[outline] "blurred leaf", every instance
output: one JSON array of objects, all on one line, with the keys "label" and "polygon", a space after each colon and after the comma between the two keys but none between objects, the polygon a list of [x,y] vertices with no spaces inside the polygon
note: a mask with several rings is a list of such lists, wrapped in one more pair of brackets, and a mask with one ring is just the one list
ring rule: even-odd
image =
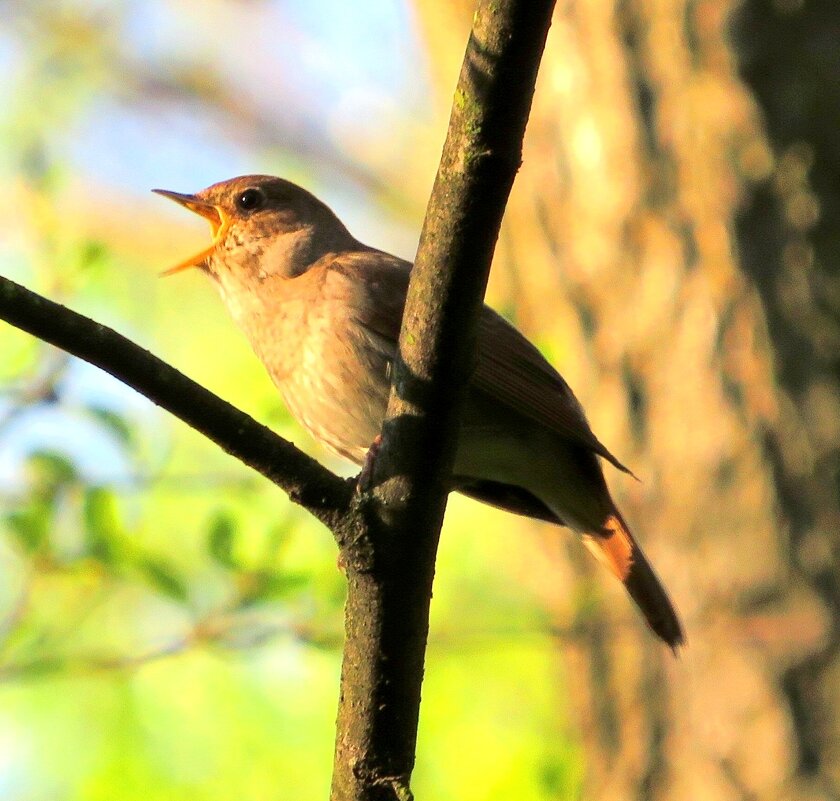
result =
[{"label": "blurred leaf", "polygon": [[78,250],[76,254],[76,259],[79,270],[98,271],[108,266],[110,259],[110,251],[104,242],[94,239],[84,239],[78,245]]},{"label": "blurred leaf", "polygon": [[83,518],[90,554],[104,562],[111,562],[114,556],[114,546],[120,535],[122,530],[118,512],[117,500],[115,494],[110,490],[103,488],[88,488],[85,492],[83,507]]},{"label": "blurred leaf", "polygon": [[28,508],[11,512],[5,516],[5,521],[10,531],[25,551],[32,554],[44,545],[49,528],[50,510],[48,506],[42,503],[32,503]]},{"label": "blurred leaf", "polygon": [[32,553],[43,548],[47,543],[57,500],[60,490],[68,484],[75,481],[77,475],[74,465],[65,456],[52,452],[45,451],[33,453],[28,460],[27,465],[31,490],[27,504],[6,514],[4,519],[10,531],[26,552]]},{"label": "blurred leaf", "polygon": [[259,571],[242,575],[243,585],[240,596],[239,608],[246,608],[260,602],[278,600],[286,598],[293,593],[308,585],[310,578],[301,574],[282,574],[266,571]]},{"label": "blurred leaf", "polygon": [[[62,671],[66,666],[66,662],[64,658],[59,656],[47,656],[38,658],[20,665],[11,665],[4,669],[17,680],[33,679],[37,679],[53,675]],[[2,670],[0,670],[0,676],[2,676]]]},{"label": "blurred leaf", "polygon": [[87,409],[88,413],[92,416],[118,440],[123,445],[127,447],[132,445],[134,440],[133,432],[131,427],[124,417],[110,409],[90,405]]},{"label": "blurred leaf", "polygon": [[142,572],[149,583],[166,596],[182,603],[188,600],[188,590],[185,582],[177,573],[172,566],[161,560],[151,557],[144,557],[136,562],[137,568]]},{"label": "blurred leaf", "polygon": [[28,465],[32,478],[32,483],[36,489],[36,493],[40,489],[42,493],[53,497],[57,488],[75,481],[78,476],[75,466],[67,457],[60,453],[49,451],[38,451],[32,453],[28,461]]},{"label": "blurred leaf", "polygon": [[235,522],[231,515],[225,512],[219,512],[212,521],[208,534],[208,547],[211,557],[222,566],[229,569],[238,569],[240,566],[233,556],[233,547],[236,530]]},{"label": "blurred leaf", "polygon": [[290,522],[297,511],[291,505],[287,505],[283,512],[282,522],[276,523],[270,526],[267,530],[267,542],[265,554],[266,560],[271,560],[276,561],[281,558],[284,552],[291,544],[293,539],[290,535],[294,529],[294,523]]}]

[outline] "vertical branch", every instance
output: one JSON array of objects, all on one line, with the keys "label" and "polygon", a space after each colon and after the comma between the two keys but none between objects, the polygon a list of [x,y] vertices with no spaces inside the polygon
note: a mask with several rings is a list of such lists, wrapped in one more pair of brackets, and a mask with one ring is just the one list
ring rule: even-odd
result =
[{"label": "vertical branch", "polygon": [[521,160],[522,142],[554,0],[480,0],[457,86],[448,133],[426,217],[408,295],[381,449],[373,467],[373,492],[359,496],[356,511],[342,532],[348,580],[345,644],[332,794],[333,800],[410,798],[409,779],[413,768],[434,564],[454,457],[460,408],[472,367],[475,330],[505,205]]}]

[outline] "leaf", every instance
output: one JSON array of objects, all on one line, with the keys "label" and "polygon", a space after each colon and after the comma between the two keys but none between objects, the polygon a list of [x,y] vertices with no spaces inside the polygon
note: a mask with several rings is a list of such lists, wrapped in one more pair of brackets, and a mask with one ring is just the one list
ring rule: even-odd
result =
[{"label": "leaf", "polygon": [[241,578],[243,585],[240,596],[239,608],[246,608],[262,601],[274,601],[286,598],[308,584],[309,580],[307,576],[295,573],[283,574],[267,571],[260,571],[251,573],[243,574]]},{"label": "leaf", "polygon": [[28,508],[11,512],[4,516],[6,524],[12,534],[27,553],[33,553],[40,549],[46,541],[49,528],[49,507],[42,503],[33,503]]},{"label": "leaf", "polygon": [[96,488],[89,488],[85,491],[83,505],[83,520],[90,554],[104,562],[112,562],[115,552],[115,544],[118,540],[122,532],[116,495],[110,489]]},{"label": "leaf", "polygon": [[94,239],[85,239],[79,246],[78,256],[79,266],[83,269],[95,269],[101,267],[106,262],[110,255],[109,250],[106,244],[100,240]]},{"label": "leaf", "polygon": [[54,675],[61,672],[66,666],[65,660],[59,656],[42,656],[36,658],[29,662],[23,664],[17,665],[12,664],[7,668],[8,672],[18,680],[34,680]]},{"label": "leaf", "polygon": [[49,451],[36,451],[29,455],[26,466],[29,477],[30,491],[25,505],[2,516],[11,533],[28,554],[43,550],[47,545],[57,504],[61,490],[69,484],[77,480],[77,474],[73,463],[61,454]]},{"label": "leaf", "polygon": [[103,407],[93,406],[88,406],[86,411],[125,447],[131,446],[134,441],[134,433],[130,425],[125,418],[112,410]]},{"label": "leaf", "polygon": [[227,513],[220,511],[211,522],[208,534],[208,549],[211,557],[222,566],[229,569],[239,569],[240,565],[233,555],[234,540],[236,532],[236,525],[234,519]]},{"label": "leaf", "polygon": [[153,557],[145,557],[137,561],[137,566],[152,586],[168,597],[183,603],[189,598],[186,583],[177,573],[171,565]]},{"label": "leaf", "polygon": [[77,480],[78,474],[72,461],[62,454],[57,452],[44,450],[31,453],[28,462],[28,467],[32,477],[32,483],[38,487],[41,493],[52,496],[57,488]]}]

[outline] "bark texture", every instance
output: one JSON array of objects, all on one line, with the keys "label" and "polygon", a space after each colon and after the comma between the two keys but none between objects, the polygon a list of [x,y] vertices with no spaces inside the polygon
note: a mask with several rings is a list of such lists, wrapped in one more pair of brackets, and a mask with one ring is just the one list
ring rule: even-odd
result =
[{"label": "bark texture", "polygon": [[780,684],[790,707],[797,749],[797,769],[815,798],[840,798],[840,508],[840,238],[840,148],[837,141],[840,112],[840,6],[832,2],[785,3],[750,0],[739,8],[732,22],[740,71],[762,112],[775,167],[752,187],[747,202],[736,220],[742,267],[755,283],[765,309],[780,388],[779,424],[767,433],[766,452],[773,471],[778,498],[788,524],[790,577],[816,596],[829,625],[817,649],[787,665]]},{"label": "bark texture", "polygon": [[[525,147],[525,168],[511,198],[491,289],[493,302],[515,309],[518,325],[545,347],[584,403],[597,435],[643,479],[638,484],[613,474],[609,482],[685,617],[689,646],[676,664],[654,646],[570,537],[567,555],[560,553],[555,531],[545,527],[546,550],[557,553],[557,577],[542,588],[560,629],[581,634],[558,639],[558,653],[585,747],[589,799],[837,798],[838,598],[838,408],[836,252],[837,248],[837,10],[832,3],[747,2],[735,21],[738,47],[732,47],[730,14],[741,5],[721,0],[607,0],[559,5],[544,60]],[[429,0],[420,4],[427,37],[437,55],[456,51],[455,35],[470,10]],[[435,61],[444,76],[452,65],[442,56]]]}]

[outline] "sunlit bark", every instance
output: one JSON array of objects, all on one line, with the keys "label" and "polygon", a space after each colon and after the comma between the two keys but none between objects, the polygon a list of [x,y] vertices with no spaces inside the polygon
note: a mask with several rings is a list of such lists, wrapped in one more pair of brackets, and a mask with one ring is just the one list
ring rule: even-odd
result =
[{"label": "sunlit bark", "polygon": [[[544,590],[561,624],[586,619],[580,639],[558,641],[585,746],[590,798],[609,799],[784,797],[811,785],[792,718],[790,683],[796,680],[799,706],[815,712],[829,692],[830,659],[805,683],[797,667],[824,650],[830,597],[821,600],[790,564],[789,505],[776,480],[772,447],[793,451],[802,440],[773,374],[775,350],[785,343],[769,340],[761,294],[737,258],[751,243],[777,254],[758,225],[736,237],[734,221],[756,182],[779,180],[786,168],[768,144],[755,99],[736,75],[735,56],[726,39],[730,2],[604,0],[558,6],[526,142],[524,166],[507,215],[493,297],[516,310],[521,326],[550,352],[585,404],[596,432],[643,479],[638,484],[614,474],[609,478],[686,617],[689,646],[678,664],[672,666],[632,620],[618,593],[604,584],[570,540],[569,556],[580,581],[593,582],[599,601],[594,614],[572,600],[586,594],[560,581]],[[431,0],[419,3],[435,64],[448,65],[453,35],[465,18]],[[814,497],[807,530],[837,531],[837,518]],[[826,738],[808,747],[824,749]]]}]

